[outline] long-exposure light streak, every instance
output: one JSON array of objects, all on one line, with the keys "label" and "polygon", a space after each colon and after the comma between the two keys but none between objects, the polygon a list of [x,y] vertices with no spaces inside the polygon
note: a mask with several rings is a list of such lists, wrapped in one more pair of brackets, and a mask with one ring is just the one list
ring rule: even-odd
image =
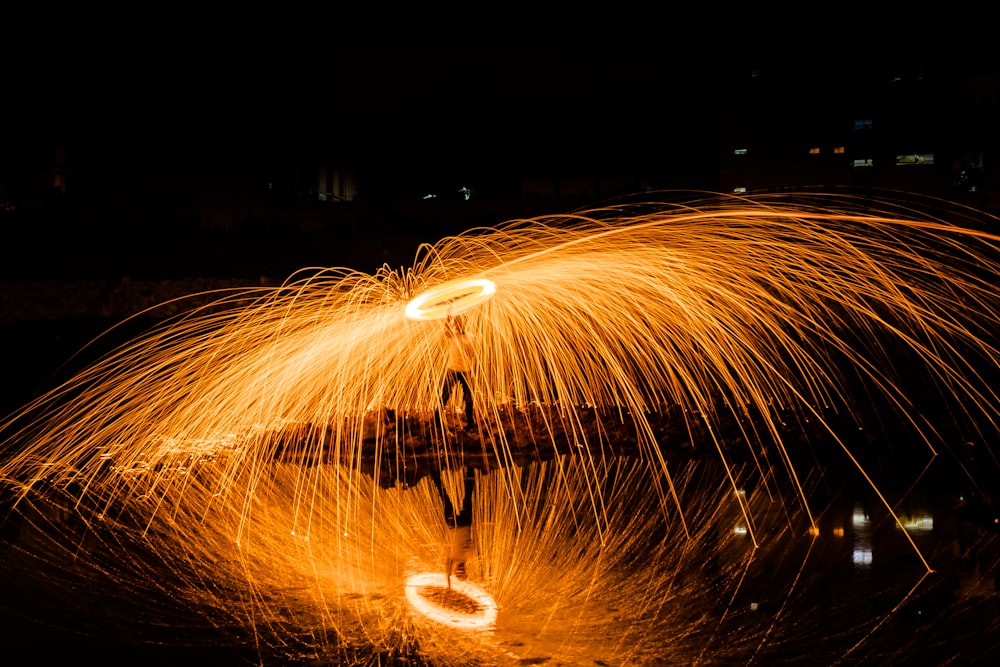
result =
[{"label": "long-exposure light streak", "polygon": [[[869,467],[864,435],[886,420],[900,424],[909,454],[922,461],[979,441],[992,458],[1000,427],[998,347],[1000,240],[972,211],[948,210],[949,221],[912,206],[841,197],[698,200],[681,206],[630,203],[571,215],[517,221],[424,245],[408,270],[322,270],[301,274],[280,287],[223,293],[216,302],[171,319],[119,348],[7,420],[0,477],[35,528],[32,544],[56,564],[70,537],[84,577],[111,571],[127,593],[149,589],[200,606],[213,625],[252,627],[263,651],[294,644],[310,659],[324,653],[315,636],[339,647],[406,645],[443,664],[478,656],[499,662],[557,654],[566,663],[641,662],[665,655],[682,662],[719,652],[762,656],[784,641],[779,618],[724,651],[706,628],[728,633],[753,563],[775,559],[793,578],[776,607],[782,619],[803,612],[796,595],[815,578],[813,545],[802,554],[783,540],[821,531],[806,460],[820,444],[865,480],[921,564],[920,581],[933,569],[883,485],[887,476]],[[478,469],[473,507],[477,559],[468,565],[478,591],[489,591],[489,632],[463,634],[412,611],[404,596],[411,573],[443,570],[441,496],[426,476],[407,477],[422,466],[440,471],[442,491],[460,505],[462,465]],[[477,347],[471,379],[479,432],[462,432],[453,406],[439,406],[447,351],[441,318],[461,313]],[[886,622],[883,614],[851,636],[853,652]],[[682,463],[706,456],[720,465],[710,476]],[[82,519],[82,525],[51,517],[45,502]],[[709,596],[721,609],[707,612],[684,597]],[[760,494],[738,493],[748,477],[760,484]],[[442,407],[445,429],[431,418]]]},{"label": "long-exposure light streak", "polygon": [[[411,576],[406,582],[406,596],[411,605],[421,613],[426,616],[451,627],[473,630],[489,628],[496,620],[497,609],[493,598],[483,589],[471,582],[456,580],[449,580],[449,575],[442,573],[422,573]],[[446,606],[428,599],[421,589],[428,587],[440,590],[451,591],[470,600],[477,608],[470,612],[453,611]]]},{"label": "long-exposure light streak", "polygon": [[441,319],[449,315],[457,315],[479,304],[491,297],[495,290],[495,284],[487,279],[459,279],[431,287],[412,299],[406,306],[405,311],[408,318],[419,320]]}]

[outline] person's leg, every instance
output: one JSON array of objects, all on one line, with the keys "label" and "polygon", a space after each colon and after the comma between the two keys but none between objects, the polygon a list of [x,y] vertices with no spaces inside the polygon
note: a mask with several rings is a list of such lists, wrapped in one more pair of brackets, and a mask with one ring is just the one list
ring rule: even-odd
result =
[{"label": "person's leg", "polygon": [[468,527],[472,525],[472,497],[475,485],[475,470],[467,467],[464,471],[464,491],[461,511],[455,518],[455,527]]},{"label": "person's leg", "polygon": [[464,403],[466,422],[466,426],[470,428],[476,426],[472,391],[470,384],[464,373],[456,373],[457,379],[463,390]]},{"label": "person's leg", "polygon": [[439,469],[435,467],[430,470],[430,475],[437,489],[444,506],[444,516],[446,524],[449,528],[454,528],[457,524],[457,518],[455,514],[454,506],[444,488],[441,478],[441,474]]},{"label": "person's leg", "polygon": [[434,424],[440,426],[443,432],[446,428],[442,412],[450,399],[454,389],[454,386],[457,380],[454,372],[449,370],[445,374],[442,387],[440,404],[436,407],[434,415]]},{"label": "person's leg", "polygon": [[475,470],[467,467],[464,471],[464,483],[462,509],[455,518],[454,527],[452,534],[451,555],[449,560],[454,569],[456,577],[463,581],[467,578],[466,561],[473,556],[473,544],[471,536],[472,516],[472,500],[475,484]]}]

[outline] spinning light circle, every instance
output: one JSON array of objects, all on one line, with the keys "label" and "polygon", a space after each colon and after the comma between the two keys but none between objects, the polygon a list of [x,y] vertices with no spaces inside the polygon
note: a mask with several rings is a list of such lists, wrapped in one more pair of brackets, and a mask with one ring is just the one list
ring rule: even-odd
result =
[{"label": "spinning light circle", "polygon": [[424,587],[432,587],[444,589],[449,586],[448,576],[442,573],[427,572],[410,576],[406,583],[406,598],[414,610],[434,621],[454,628],[471,630],[487,628],[494,623],[497,615],[496,603],[488,592],[471,582],[452,579],[450,583],[450,590],[470,599],[480,608],[478,612],[470,614],[449,609],[434,602],[421,594],[420,589]]},{"label": "spinning light circle", "polygon": [[439,319],[468,310],[492,297],[495,292],[495,285],[493,281],[483,278],[477,279],[460,279],[448,281],[424,291],[408,303],[405,310],[407,317],[418,320],[430,320]]}]

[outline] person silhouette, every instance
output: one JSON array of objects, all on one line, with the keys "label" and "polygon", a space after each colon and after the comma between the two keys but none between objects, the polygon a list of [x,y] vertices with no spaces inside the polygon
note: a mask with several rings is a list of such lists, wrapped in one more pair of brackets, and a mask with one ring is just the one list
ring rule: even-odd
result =
[{"label": "person silhouette", "polygon": [[475,483],[475,471],[471,468],[465,468],[463,472],[463,498],[460,512],[456,513],[455,507],[443,485],[440,470],[436,467],[429,471],[444,505],[444,515],[449,534],[446,572],[450,587],[450,579],[453,572],[458,580],[467,580],[466,561],[473,556],[474,550],[471,536],[472,520],[472,499]]},{"label": "person silhouette", "polygon": [[474,410],[473,395],[469,378],[474,358],[474,340],[466,330],[463,318],[459,316],[448,316],[445,325],[445,335],[448,341],[448,356],[441,396],[441,401],[435,412],[435,420],[445,432],[447,428],[440,411],[449,401],[457,387],[462,387],[466,430],[473,430],[477,427]]}]

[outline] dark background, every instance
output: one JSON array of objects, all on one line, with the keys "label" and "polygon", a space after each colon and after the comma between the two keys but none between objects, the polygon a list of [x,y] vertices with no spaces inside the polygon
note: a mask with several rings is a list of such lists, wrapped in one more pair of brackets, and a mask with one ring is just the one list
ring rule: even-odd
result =
[{"label": "dark background", "polygon": [[[640,193],[701,191],[748,192],[809,188],[907,190],[1000,211],[1000,173],[991,167],[997,151],[997,54],[970,37],[955,49],[905,25],[842,21],[786,22],[758,33],[751,26],[709,28],[671,18],[636,17],[628,24],[593,16],[584,30],[503,30],[464,26],[426,30],[373,30],[325,13],[288,20],[286,16],[110,15],[42,13],[8,24],[0,83],[0,226],[7,240],[0,255],[0,277],[16,278],[263,276],[279,281],[301,266],[349,266],[369,271],[383,264],[409,265],[420,242],[513,218],[573,210]],[[933,155],[932,166],[898,167],[900,154]],[[875,158],[872,169],[853,168],[854,160]],[[856,130],[861,119],[875,120],[871,130]]]},{"label": "dark background", "polygon": [[[197,274],[283,274],[302,265],[340,265],[371,269],[388,250],[372,239],[407,238],[403,249],[472,227],[577,206],[647,188],[712,187],[716,169],[715,126],[703,62],[658,45],[637,44],[626,37],[462,31],[388,35],[329,32],[322,39],[237,31],[176,36],[141,31],[104,38],[66,26],[8,60],[25,66],[8,68],[2,122],[0,187],[6,206],[4,225],[13,236],[0,271],[17,276],[102,272]],[[349,183],[342,193],[326,176],[335,172]]]}]

